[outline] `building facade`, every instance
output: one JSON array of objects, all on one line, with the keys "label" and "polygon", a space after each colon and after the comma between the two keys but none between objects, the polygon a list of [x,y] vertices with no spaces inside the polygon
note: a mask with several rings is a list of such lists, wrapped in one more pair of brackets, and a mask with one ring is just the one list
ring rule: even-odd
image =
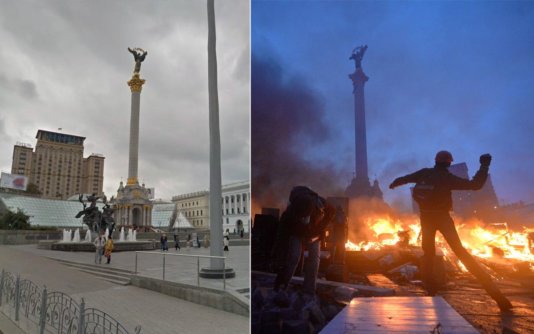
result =
[{"label": "building facade", "polygon": [[175,196],[171,199],[175,204],[179,214],[181,212],[194,228],[205,229],[209,229],[209,191],[201,191]]},{"label": "building facade", "polygon": [[76,194],[83,193],[95,193],[101,196],[103,188],[104,156],[93,154],[87,158],[83,158],[85,137],[42,130],[38,130],[36,137],[37,143],[34,151],[30,145],[18,143],[14,146],[12,165],[12,174],[26,175],[31,183],[35,184],[41,193],[43,198],[58,199],[66,199]]},{"label": "building facade", "polygon": [[[222,186],[222,219],[223,231],[229,230],[232,233],[238,233],[242,230],[248,233],[250,226],[250,183],[246,181],[228,184]],[[194,228],[205,229],[210,229],[209,206],[209,191],[200,191],[192,193],[174,196],[172,200],[176,205],[178,212],[184,215]]]},{"label": "building facade", "polygon": [[245,232],[249,232],[250,226],[250,183],[247,181],[243,181],[225,185],[223,185],[222,190],[223,226],[223,231],[229,230],[232,233],[239,233],[242,229]]}]

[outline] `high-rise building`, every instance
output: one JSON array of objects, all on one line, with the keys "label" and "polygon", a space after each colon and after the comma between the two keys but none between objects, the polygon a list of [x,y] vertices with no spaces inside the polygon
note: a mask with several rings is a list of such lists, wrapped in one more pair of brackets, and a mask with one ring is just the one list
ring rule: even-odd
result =
[{"label": "high-rise building", "polygon": [[[499,206],[498,200],[491,179],[491,175],[489,175],[485,183],[481,189],[476,191],[472,191],[468,190],[462,191],[457,190],[452,192],[453,206],[453,211],[457,214],[464,217],[479,216],[483,215],[486,212],[491,212]],[[455,175],[466,179],[470,179],[468,172],[468,168],[466,163],[462,162],[463,163],[454,164],[449,167],[450,172]]]},{"label": "high-rise building", "polygon": [[36,137],[37,141],[35,151],[27,144],[17,143],[14,147],[12,166],[12,173],[28,176],[29,182],[36,185],[44,198],[65,199],[80,193],[91,193],[102,194],[103,184],[104,156],[97,154],[93,154],[83,159],[85,137],[42,130],[38,130]]}]

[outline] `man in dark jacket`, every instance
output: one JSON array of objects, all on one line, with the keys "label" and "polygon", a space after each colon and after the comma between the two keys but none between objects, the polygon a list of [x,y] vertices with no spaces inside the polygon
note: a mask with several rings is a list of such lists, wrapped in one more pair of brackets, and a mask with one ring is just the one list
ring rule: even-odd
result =
[{"label": "man in dark jacket", "polygon": [[490,296],[495,300],[502,311],[506,311],[512,308],[511,304],[494,283],[488,273],[484,271],[462,245],[449,212],[452,208],[451,190],[480,190],[486,181],[492,155],[486,154],[480,156],[480,168],[475,175],[472,180],[464,179],[456,176],[449,172],[448,168],[453,160],[451,153],[442,150],[436,154],[434,168],[425,168],[411,174],[396,179],[390,184],[390,189],[409,183],[415,183],[412,195],[414,199],[419,205],[422,237],[422,247],[424,252],[422,273],[425,287],[430,295],[434,295],[437,291],[436,285],[433,279],[433,265],[435,254],[435,237],[436,231],[440,231],[451,248],[465,266],[479,281]]},{"label": "man in dark jacket", "polygon": [[315,294],[316,279],[318,272],[320,256],[320,241],[327,226],[332,220],[335,214],[335,208],[324,199],[312,190],[304,186],[298,186],[293,188],[290,194],[289,205],[282,215],[277,233],[277,239],[275,249],[279,254],[280,260],[280,264],[275,282],[274,290],[285,289],[294,274],[304,247],[308,250],[308,256],[304,263],[304,271],[303,292],[311,295]]}]

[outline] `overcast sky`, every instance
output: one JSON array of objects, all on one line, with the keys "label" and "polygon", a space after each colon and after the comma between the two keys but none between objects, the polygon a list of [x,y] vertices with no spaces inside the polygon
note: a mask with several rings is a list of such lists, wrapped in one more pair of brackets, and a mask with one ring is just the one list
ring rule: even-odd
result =
[{"label": "overcast sky", "polygon": [[[534,156],[532,149],[534,138],[534,2],[463,1],[253,1],[252,5],[253,161],[253,176],[264,163],[256,159],[256,138],[268,145],[273,141],[257,136],[254,103],[265,98],[253,88],[261,87],[264,92],[269,91],[270,112],[265,111],[259,119],[277,117],[277,124],[287,124],[288,119],[296,121],[295,126],[284,126],[281,131],[293,131],[283,141],[295,158],[318,170],[310,185],[327,183],[344,190],[354,173],[354,122],[352,84],[347,76],[354,71],[354,62],[349,58],[354,47],[365,44],[369,45],[361,64],[369,79],[365,88],[369,177],[378,179],[386,200],[400,207],[409,208],[409,186],[389,191],[387,187],[394,178],[432,165],[435,152],[445,149],[451,151],[456,162],[466,162],[471,176],[477,171],[479,154],[491,153],[494,158],[490,171],[500,204],[517,201],[534,202]],[[303,173],[295,173],[291,181],[298,184]],[[282,150],[276,147],[270,156]],[[277,194],[285,199],[288,194]]]},{"label": "overcast sky", "polygon": [[[115,195],[121,179],[127,180],[131,91],[126,82],[131,78],[134,65],[133,56],[127,51],[127,47],[139,47],[149,51],[141,68],[141,75],[146,81],[141,94],[140,133],[138,177],[148,187],[156,187],[156,197],[169,199],[174,195],[209,189],[209,154],[207,58],[207,1],[57,1],[19,0],[0,2],[0,152],[0,171],[10,172],[13,148],[17,142],[29,143],[35,148],[37,130],[41,129],[66,133],[86,137],[84,157],[94,152],[105,155],[104,191],[108,196]],[[249,70],[250,66],[249,21],[249,0],[215,1],[223,184],[249,179],[250,140],[249,135]]]}]

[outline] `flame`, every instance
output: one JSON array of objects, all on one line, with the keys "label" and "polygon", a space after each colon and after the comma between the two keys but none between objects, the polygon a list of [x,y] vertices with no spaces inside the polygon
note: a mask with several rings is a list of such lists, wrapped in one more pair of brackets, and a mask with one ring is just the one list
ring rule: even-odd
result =
[{"label": "flame", "polygon": [[[512,259],[534,263],[534,241],[533,235],[534,229],[525,228],[521,231],[511,231],[506,223],[498,224],[485,224],[480,221],[471,221],[466,223],[457,224],[457,229],[464,246],[472,255],[482,258],[493,258]],[[417,218],[394,219],[385,215],[383,216],[369,216],[363,220],[367,229],[367,238],[359,242],[348,240],[345,246],[347,250],[356,251],[378,250],[391,245],[397,245],[402,242],[402,234],[406,239],[409,235],[408,245],[420,246],[419,234],[421,228]],[[438,234],[436,242],[437,249],[441,249],[446,256],[449,252],[442,237]],[[459,267],[466,272],[464,264],[458,263]]]},{"label": "flame", "polygon": [[400,220],[394,220],[389,217],[367,217],[365,221],[366,226],[370,232],[372,240],[365,240],[356,244],[348,240],[345,246],[347,250],[358,251],[366,251],[372,249],[380,249],[387,245],[397,245],[401,240],[401,236],[404,232],[409,238],[409,244],[417,244],[420,230],[420,225],[417,223],[405,223]]}]

